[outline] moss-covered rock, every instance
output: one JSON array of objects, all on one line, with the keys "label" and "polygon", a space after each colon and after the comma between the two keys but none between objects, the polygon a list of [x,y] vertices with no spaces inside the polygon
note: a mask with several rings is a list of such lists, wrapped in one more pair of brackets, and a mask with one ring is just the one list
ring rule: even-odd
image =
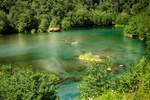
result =
[{"label": "moss-covered rock", "polygon": [[100,59],[99,55],[94,55],[91,53],[86,53],[81,55],[77,58],[84,61],[88,61],[92,62],[96,61],[94,62],[102,62],[104,60]]}]

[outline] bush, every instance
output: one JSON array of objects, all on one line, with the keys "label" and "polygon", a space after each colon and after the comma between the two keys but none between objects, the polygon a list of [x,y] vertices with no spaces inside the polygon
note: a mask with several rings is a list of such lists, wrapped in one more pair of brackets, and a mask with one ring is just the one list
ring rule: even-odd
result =
[{"label": "bush", "polygon": [[105,63],[92,63],[91,66],[87,67],[87,75],[83,77],[83,82],[81,82],[79,86],[81,93],[81,98],[84,100],[86,100],[90,98],[96,97],[103,94],[106,90],[111,88],[112,84],[111,79],[112,73],[109,71],[107,71],[107,68],[111,67],[111,65],[109,59],[105,59]]},{"label": "bush", "polygon": [[130,15],[126,15],[125,13],[125,15],[121,14],[119,14],[116,19],[115,24],[123,25],[127,25],[131,16]]},{"label": "bush", "polygon": [[31,32],[31,34],[35,34],[36,33],[36,29],[32,29]]},{"label": "bush", "polygon": [[106,93],[103,94],[103,95],[93,99],[96,100],[149,100],[150,96],[149,94],[150,92],[145,93],[145,90],[142,88],[138,89],[140,90],[133,92],[135,93],[127,93],[121,94],[123,93],[118,93],[110,91]]},{"label": "bush", "polygon": [[42,18],[41,22],[40,23],[39,28],[40,32],[46,32],[47,31],[49,26],[49,22],[47,18]]},{"label": "bush", "polygon": [[125,33],[136,35],[140,34],[138,32],[138,27],[140,18],[136,16],[132,18],[127,26],[125,27],[124,32]]},{"label": "bush", "polygon": [[[125,97],[129,97],[128,96],[129,93],[134,93],[133,98],[141,98],[145,97],[145,98],[149,97],[148,94],[150,91],[150,79],[147,77],[150,77],[150,65],[149,61],[145,58],[143,57],[140,61],[139,65],[134,63],[129,66],[127,66],[126,70],[122,71],[124,70],[121,71],[116,74],[112,72],[107,70],[107,68],[111,68],[112,67],[111,63],[109,59],[105,59],[105,60],[102,64],[92,63],[90,67],[87,68],[87,72],[88,72],[87,76],[85,76],[83,77],[83,81],[79,86],[79,87],[81,91],[81,98],[84,100],[86,100],[90,98],[94,98],[100,96],[101,96],[102,99],[97,99],[100,100],[110,100],[110,99],[114,100],[117,98],[118,100],[122,100],[124,96]],[[135,99],[130,99],[133,100]],[[147,98],[146,100],[148,100]],[[142,96],[139,96],[140,95]]]},{"label": "bush", "polygon": [[10,26],[10,24],[7,17],[6,13],[2,11],[0,11],[0,33],[5,33],[9,30],[10,32],[12,30]]},{"label": "bush", "polygon": [[44,72],[34,72],[31,68],[26,66],[27,67],[21,67],[9,65],[8,66],[4,65],[2,66],[0,66],[0,98],[4,100],[6,99],[9,100],[25,100],[23,99],[32,100],[54,100],[57,98],[56,93],[56,77],[55,75]]},{"label": "bush", "polygon": [[96,10],[92,10],[91,13],[91,18],[90,16],[91,22],[95,25],[112,25],[113,19],[113,15],[114,17],[113,13],[108,12],[104,11]]},{"label": "bush", "polygon": [[18,18],[16,27],[19,33],[20,32],[30,31],[30,29],[32,25],[31,22],[32,24],[32,20],[31,16],[25,13],[23,13],[19,15],[19,20]]},{"label": "bush", "polygon": [[148,11],[150,10],[150,6],[148,6],[144,11],[133,17],[131,19],[129,23],[125,28],[124,31],[124,33],[129,33],[130,34],[137,35],[139,39],[144,40],[145,40],[149,41],[150,39],[149,37],[150,33],[150,22],[148,21],[150,17],[149,15],[150,13]]},{"label": "bush", "polygon": [[62,20],[61,25],[62,29],[64,30],[69,29],[72,25],[71,18],[70,17],[66,17]]},{"label": "bush", "polygon": [[49,28],[56,27],[58,27],[60,24],[60,17],[56,17],[54,16],[51,21],[50,24]]},{"label": "bush", "polygon": [[78,26],[86,26],[90,23],[89,20],[89,12],[87,8],[88,7],[80,4],[78,6],[77,4],[72,15],[72,17],[73,25]]}]

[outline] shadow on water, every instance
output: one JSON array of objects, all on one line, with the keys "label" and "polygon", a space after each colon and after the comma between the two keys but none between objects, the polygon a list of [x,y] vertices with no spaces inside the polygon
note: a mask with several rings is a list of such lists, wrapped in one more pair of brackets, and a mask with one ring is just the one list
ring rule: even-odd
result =
[{"label": "shadow on water", "polygon": [[[139,60],[145,53],[144,51],[145,51],[144,43],[141,41],[124,37],[121,33],[122,33],[123,29],[101,28],[84,28],[80,29],[74,30],[69,30],[69,31],[52,34],[48,33],[43,33],[32,35],[27,35],[21,34],[4,36],[0,36],[0,62],[1,64],[18,63],[25,63],[32,64],[34,68],[42,69],[43,70],[47,70],[58,75],[63,76],[69,76],[73,77],[77,74],[74,73],[81,71],[81,69],[83,69],[84,64],[83,64],[77,60],[77,57],[81,54],[85,53],[86,52],[91,52],[94,54],[102,56],[110,56],[113,61],[123,64],[129,64],[135,59]],[[76,97],[76,95],[80,94],[79,90],[77,88],[77,84],[78,86],[79,82],[75,82],[71,81],[71,82],[62,83],[60,86],[59,91],[57,95],[66,100],[72,99]]]}]

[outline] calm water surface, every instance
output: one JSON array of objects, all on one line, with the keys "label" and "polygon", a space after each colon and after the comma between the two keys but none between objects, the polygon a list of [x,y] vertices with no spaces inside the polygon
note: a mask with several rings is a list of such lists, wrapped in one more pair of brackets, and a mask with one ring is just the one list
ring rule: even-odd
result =
[{"label": "calm water surface", "polygon": [[[32,64],[34,68],[38,68],[50,71],[51,72],[61,75],[66,74],[64,75],[72,76],[74,72],[78,72],[81,68],[83,66],[80,61],[77,60],[77,57],[81,54],[88,52],[92,52],[94,54],[102,56],[110,56],[112,60],[118,63],[124,64],[128,64],[132,62],[132,61],[136,59],[138,60],[145,54],[145,50],[144,43],[138,40],[133,39],[129,38],[123,37],[122,33],[123,29],[101,28],[83,28],[81,29],[76,29],[65,32],[55,33],[52,34],[48,33],[41,33],[33,35],[27,35],[21,34],[4,36],[0,36],[0,64],[21,63],[27,63]],[[79,94],[79,90],[77,88],[78,82],[74,82],[72,83],[64,83],[60,86],[58,95],[66,100],[72,100],[75,96]]]}]

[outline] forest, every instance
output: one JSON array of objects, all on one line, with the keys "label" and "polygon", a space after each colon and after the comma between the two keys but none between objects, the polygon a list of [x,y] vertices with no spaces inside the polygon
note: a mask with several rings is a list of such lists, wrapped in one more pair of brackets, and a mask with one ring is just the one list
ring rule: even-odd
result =
[{"label": "forest", "polygon": [[[149,100],[150,86],[150,63],[149,59],[150,49],[150,0],[0,0],[0,34],[4,35],[15,34],[35,34],[47,32],[49,28],[60,27],[61,31],[67,31],[73,28],[80,27],[106,27],[123,28],[123,35],[127,37],[143,41],[148,49],[146,57],[144,57],[137,63],[133,63],[120,70],[116,71],[105,70],[108,68],[112,68],[113,66],[109,58],[105,58],[103,63],[96,63],[98,62],[90,63],[86,70],[86,74],[82,76],[82,80],[78,87],[81,92],[80,96],[80,100]],[[32,66],[14,65],[4,65],[0,64],[0,99],[3,100],[59,100],[59,97],[56,95],[59,81],[61,81],[60,77],[52,73],[45,71],[34,70]]]},{"label": "forest", "polygon": [[[53,27],[60,26],[63,30],[78,26],[91,26],[95,25],[102,26],[107,25],[105,26],[118,25],[128,25],[128,20],[132,18],[131,17],[135,16],[141,12],[143,12],[143,8],[144,9],[148,11],[149,0],[47,0],[38,1],[34,0],[27,0],[29,1],[23,0],[1,0],[0,3],[0,14],[1,12],[0,19],[0,31],[1,33],[22,32],[31,32],[33,29],[38,32],[46,32],[49,27]],[[145,14],[149,14],[146,11]],[[145,13],[139,15],[141,15],[141,16]]]}]

